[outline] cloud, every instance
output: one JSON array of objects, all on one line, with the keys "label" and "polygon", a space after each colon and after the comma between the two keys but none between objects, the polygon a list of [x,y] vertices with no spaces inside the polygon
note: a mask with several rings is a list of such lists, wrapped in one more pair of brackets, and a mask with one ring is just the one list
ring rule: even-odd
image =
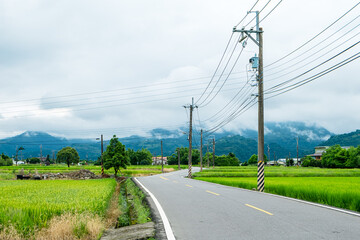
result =
[{"label": "cloud", "polygon": [[[45,130],[73,136],[90,136],[104,132],[110,135],[113,130],[120,136],[128,134],[143,134],[150,129],[160,127],[171,129],[187,126],[188,118],[182,106],[190,103],[193,96],[197,102],[212,76],[234,26],[252,5],[253,1],[160,1],[105,1],[100,3],[96,1],[4,1],[0,3],[0,16],[2,37],[0,41],[0,76],[5,83],[0,97],[1,115],[1,129],[5,135],[22,130]],[[275,61],[275,69],[265,68],[265,88],[303,72],[330,57],[347,46],[350,42],[317,60],[310,47],[320,42],[329,43],[346,32],[354,23],[336,33],[336,29],[351,20],[357,13],[352,13],[339,23],[302,50],[309,52],[287,64],[277,60],[302,44],[327,26],[355,3],[349,0],[340,2],[334,0],[326,3],[313,1],[284,2],[261,24],[264,28],[264,58],[265,66]],[[297,121],[314,122],[336,133],[357,129],[360,115],[354,110],[360,101],[358,94],[360,83],[354,79],[359,73],[356,61],[347,66],[293,91],[265,101],[265,121]],[[244,84],[247,79],[245,71],[248,60],[258,50],[255,45],[249,42],[231,76],[217,96],[208,106],[195,110],[195,121],[201,120],[204,127],[214,127],[234,110],[227,104]],[[257,110],[256,105],[223,127],[229,131],[239,131],[246,128],[257,129]],[[294,71],[299,65],[288,67],[300,59],[305,59],[302,64],[309,63],[306,67]],[[342,56],[341,60],[357,51],[359,47]],[[276,5],[271,3],[268,10]],[[250,15],[244,22],[251,20]],[[291,71],[295,72],[279,77]],[[221,86],[224,77],[217,86]],[[213,84],[218,80],[215,76]]]}]

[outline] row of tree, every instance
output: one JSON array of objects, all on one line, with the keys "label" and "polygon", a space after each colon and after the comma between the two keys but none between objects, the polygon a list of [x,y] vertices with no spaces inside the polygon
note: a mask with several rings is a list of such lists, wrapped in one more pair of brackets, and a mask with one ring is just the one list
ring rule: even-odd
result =
[{"label": "row of tree", "polygon": [[302,159],[302,166],[306,167],[310,167],[310,166],[314,167],[333,168],[360,168],[360,146],[356,147],[358,148],[351,147],[348,149],[344,149],[339,145],[335,145],[329,148],[322,154],[322,158],[320,162],[320,160],[316,160],[308,156]]}]

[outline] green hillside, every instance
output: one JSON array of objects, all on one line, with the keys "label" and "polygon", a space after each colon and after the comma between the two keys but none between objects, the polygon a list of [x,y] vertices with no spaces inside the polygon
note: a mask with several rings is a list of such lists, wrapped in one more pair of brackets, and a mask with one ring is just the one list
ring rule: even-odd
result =
[{"label": "green hillside", "polygon": [[357,130],[354,132],[343,134],[335,135],[331,137],[326,141],[320,144],[320,146],[331,146],[339,144],[339,145],[344,146],[353,146],[355,147],[360,145],[360,130]]}]

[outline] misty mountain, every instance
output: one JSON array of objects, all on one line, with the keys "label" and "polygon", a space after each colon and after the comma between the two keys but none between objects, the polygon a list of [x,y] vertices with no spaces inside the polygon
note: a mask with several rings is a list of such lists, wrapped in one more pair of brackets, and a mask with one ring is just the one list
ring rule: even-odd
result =
[{"label": "misty mountain", "polygon": [[[299,157],[312,153],[315,147],[328,142],[328,145],[333,145],[331,141],[337,137],[326,129],[315,125],[310,125],[300,122],[285,122],[279,123],[269,122],[265,124],[265,154],[270,155],[270,159],[277,158],[296,157],[296,138],[299,138]],[[41,132],[34,132],[28,131],[13,137],[0,140],[0,151],[10,156],[15,156],[16,152],[16,146],[26,148],[22,152],[23,158],[40,156],[40,145],[42,145],[42,156],[50,155],[52,158],[52,151],[58,152],[61,148],[68,146],[74,147],[79,153],[81,159],[96,160],[100,155],[100,141],[88,139],[67,139],[54,136]],[[179,147],[188,147],[188,142],[187,129],[169,130],[157,128],[150,131],[144,136],[131,136],[118,139],[127,147],[136,150],[144,148],[149,150],[154,155],[161,155],[161,139],[163,142],[163,148],[164,156],[170,155]],[[215,136],[216,144],[216,155],[227,154],[232,151],[241,161],[248,160],[252,154],[257,154],[257,131],[246,129],[238,133],[230,132],[222,132],[209,135],[204,134],[203,145],[203,152],[207,152],[207,146],[209,143],[209,151],[212,151],[212,140]],[[359,130],[354,135],[344,134],[348,140],[347,145],[353,144],[358,145],[359,134]],[[200,143],[200,137],[199,133],[195,128],[193,140],[193,148],[199,149]],[[104,150],[109,142],[104,141]]]}]

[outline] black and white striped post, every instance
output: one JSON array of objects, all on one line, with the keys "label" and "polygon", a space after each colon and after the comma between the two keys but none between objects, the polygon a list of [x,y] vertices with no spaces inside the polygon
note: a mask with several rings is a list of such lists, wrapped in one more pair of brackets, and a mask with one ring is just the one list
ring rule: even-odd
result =
[{"label": "black and white striped post", "polygon": [[257,189],[258,191],[263,192],[264,190],[265,183],[264,174],[264,161],[258,161],[258,165],[257,182]]}]

